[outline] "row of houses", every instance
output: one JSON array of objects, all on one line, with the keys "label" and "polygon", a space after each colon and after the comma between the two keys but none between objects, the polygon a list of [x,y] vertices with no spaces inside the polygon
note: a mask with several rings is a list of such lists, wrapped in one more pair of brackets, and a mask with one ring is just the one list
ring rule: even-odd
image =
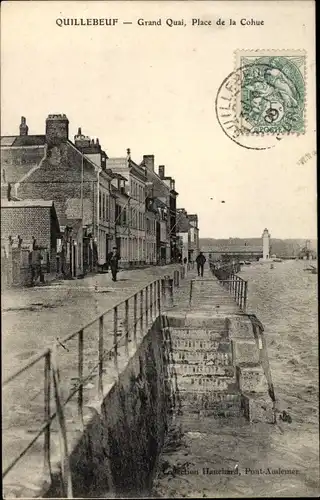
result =
[{"label": "row of houses", "polygon": [[[18,248],[34,246],[34,241],[41,250],[48,271],[66,274],[76,277],[105,265],[110,251],[116,246],[121,257],[120,265],[124,268],[146,265],[167,264],[188,256],[192,261],[192,253],[197,250],[198,232],[198,220],[196,215],[188,216],[189,226],[181,222],[181,210],[177,210],[177,193],[174,179],[166,174],[164,165],[160,165],[156,171],[154,155],[143,155],[142,161],[134,162],[129,148],[122,157],[110,158],[97,140],[83,134],[80,127],[73,141],[69,138],[69,120],[65,114],[51,114],[47,116],[44,135],[30,135],[26,119],[22,116],[18,135],[1,137],[1,230],[2,254],[8,255],[8,247],[16,242]],[[192,242],[186,252],[185,246],[186,230]],[[190,235],[197,232],[197,241]]]}]

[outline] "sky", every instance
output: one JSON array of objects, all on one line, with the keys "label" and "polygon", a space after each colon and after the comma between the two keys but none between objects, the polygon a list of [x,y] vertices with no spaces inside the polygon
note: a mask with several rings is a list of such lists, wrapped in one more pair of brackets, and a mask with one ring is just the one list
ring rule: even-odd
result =
[{"label": "sky", "polygon": [[[13,135],[18,133],[21,116],[26,116],[30,134],[43,134],[47,115],[53,113],[65,113],[69,119],[71,140],[81,125],[83,133],[98,139],[109,157],[124,156],[129,147],[134,161],[141,162],[143,154],[154,154],[156,166],[165,164],[166,174],[175,178],[179,206],[199,215],[200,237],[259,237],[266,226],[274,238],[316,238],[316,156],[302,165],[298,163],[300,158],[316,149],[315,128],[315,82],[314,9],[312,1],[300,2],[160,2],[36,2],[4,2],[2,6],[1,46],[2,64],[1,87],[1,135]],[[303,49],[307,51],[306,73],[307,89],[307,130],[305,135],[285,138],[268,151],[255,151],[238,146],[223,133],[215,115],[215,99],[221,83],[235,68],[234,51],[238,49],[262,49]],[[119,20],[116,26],[57,26],[56,18],[115,18]],[[264,26],[240,26],[240,18],[264,20]],[[146,20],[162,20],[162,26],[137,26],[138,18]],[[213,21],[211,26],[191,26],[192,18]],[[166,18],[184,22],[186,26],[165,26]],[[225,26],[216,26],[218,18],[227,20]],[[236,19],[237,26],[227,25],[230,18]],[[127,20],[132,25],[122,25]]]}]

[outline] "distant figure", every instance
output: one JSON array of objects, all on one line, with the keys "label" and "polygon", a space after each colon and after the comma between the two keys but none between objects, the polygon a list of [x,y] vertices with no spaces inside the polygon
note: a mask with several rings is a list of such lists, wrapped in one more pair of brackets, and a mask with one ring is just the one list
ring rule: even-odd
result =
[{"label": "distant figure", "polygon": [[113,247],[113,250],[111,254],[110,253],[109,263],[112,275],[112,279],[113,281],[117,281],[118,263],[120,259],[120,257],[117,250],[117,247]]},{"label": "distant figure", "polygon": [[187,262],[187,258],[186,256],[183,260],[183,262],[186,266]]},{"label": "distant figure", "polygon": [[181,263],[182,263],[182,253],[178,253],[178,262]]},{"label": "distant figure", "polygon": [[200,252],[196,259],[197,267],[198,277],[201,273],[201,277],[203,277],[204,269],[204,265],[206,261],[206,259],[202,252]]}]

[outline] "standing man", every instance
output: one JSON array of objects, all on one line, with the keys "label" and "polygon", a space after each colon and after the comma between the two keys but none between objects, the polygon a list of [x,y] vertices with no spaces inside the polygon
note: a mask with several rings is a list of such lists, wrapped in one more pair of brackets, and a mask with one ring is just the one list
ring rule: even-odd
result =
[{"label": "standing man", "polygon": [[204,269],[204,265],[206,261],[206,259],[202,252],[200,252],[196,259],[198,275],[199,276],[203,277]]},{"label": "standing man", "polygon": [[117,247],[113,247],[113,250],[110,256],[109,263],[112,275],[112,279],[113,281],[117,281],[118,263],[120,259],[120,255],[118,254]]},{"label": "standing man", "polygon": [[31,266],[31,281],[33,286],[37,281],[39,277],[40,278],[40,282],[44,282],[44,277],[42,272],[42,268],[41,264],[42,258],[40,250],[36,244],[34,244],[34,247],[30,254]]}]

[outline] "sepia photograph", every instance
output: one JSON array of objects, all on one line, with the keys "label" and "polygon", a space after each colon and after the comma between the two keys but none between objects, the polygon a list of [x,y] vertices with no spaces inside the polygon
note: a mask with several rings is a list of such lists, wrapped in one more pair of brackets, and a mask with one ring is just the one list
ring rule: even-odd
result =
[{"label": "sepia photograph", "polygon": [[48,0],[4,0],[1,6],[1,221],[2,494],[5,499],[66,498],[319,498],[319,379],[315,7],[314,0]]}]

